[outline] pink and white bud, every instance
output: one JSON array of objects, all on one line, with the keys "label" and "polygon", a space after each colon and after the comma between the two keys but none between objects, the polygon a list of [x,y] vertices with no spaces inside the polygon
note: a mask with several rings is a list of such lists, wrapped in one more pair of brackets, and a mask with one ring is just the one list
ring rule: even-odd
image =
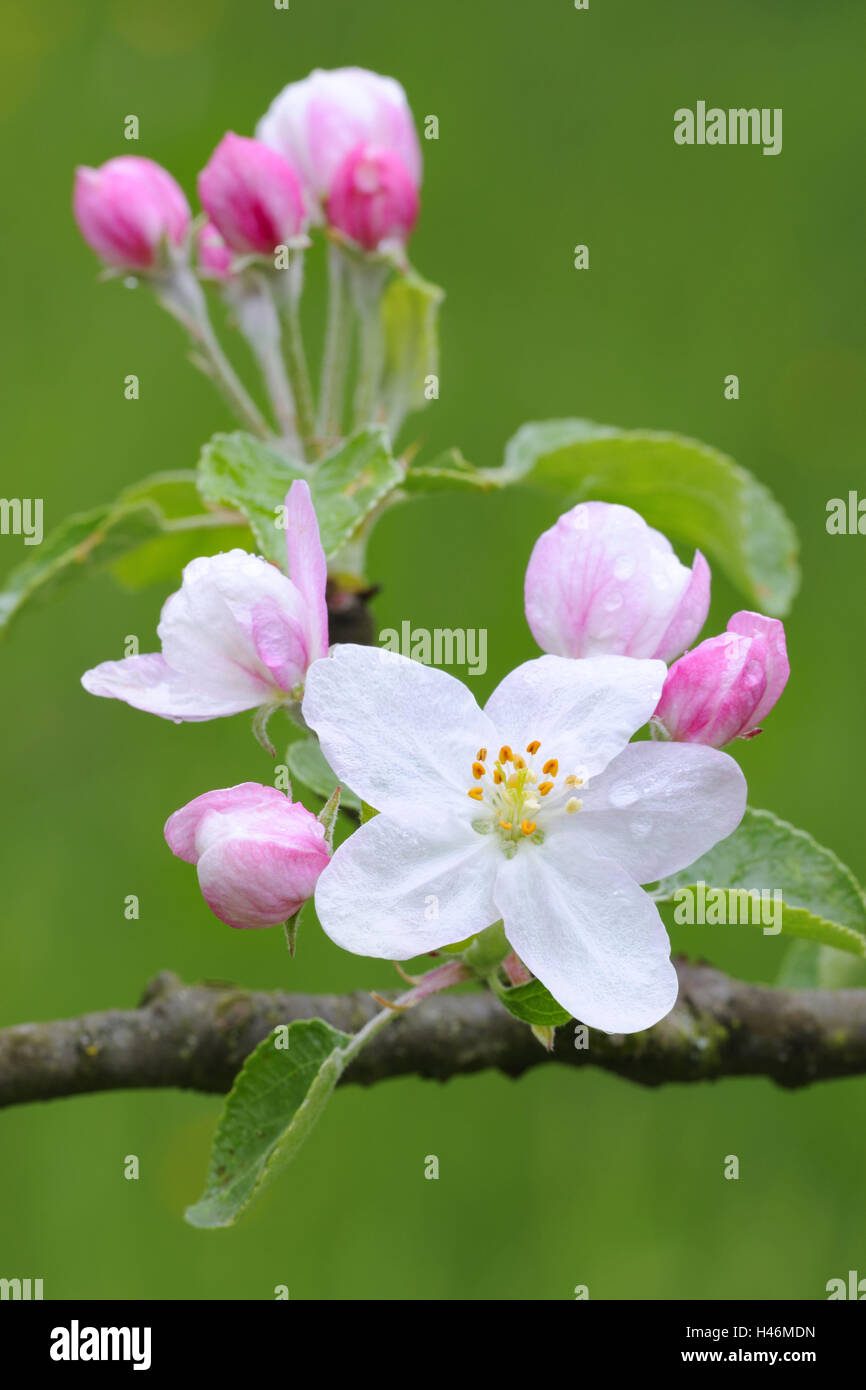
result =
[{"label": "pink and white bud", "polygon": [[102,663],[82,676],[82,686],[94,695],[119,699],[134,707],[177,722],[198,722],[263,707],[268,710],[300,698],[308,666],[328,652],[327,569],[308,485],[301,479],[292,484],[286,500],[288,577],[266,559],[239,549],[193,560],[184,569],[181,589],[165,601],[158,628],[162,651]]},{"label": "pink and white bud", "polygon": [[325,71],[317,69],[302,81],[291,83],[278,95],[256,129],[257,138],[286,157],[296,167],[311,195],[311,206],[323,203],[331,194],[334,178],[349,152],[362,143],[393,152],[399,158],[416,190],[420,187],[422,172],[421,150],[405,91],[397,81],[357,67]]},{"label": "pink and white bud", "polygon": [[315,885],[330,856],[323,825],[301,804],[292,802],[276,788],[251,782],[202,794],[173,814],[165,825],[165,838],[174,855],[196,866],[203,898],[215,915],[230,926],[238,929],[264,928],[288,921],[313,894]]},{"label": "pink and white bud", "polygon": [[327,217],[331,225],[369,252],[389,243],[405,243],[417,221],[419,206],[417,189],[400,157],[391,150],[360,144],[349,153],[336,171],[327,204]]},{"label": "pink and white bud", "polygon": [[232,263],[234,259],[233,252],[212,222],[208,221],[199,230],[197,236],[197,257],[200,274],[206,278],[223,282],[227,282],[233,279]]},{"label": "pink and white bud", "polygon": [[190,224],[190,210],[183,192],[172,176],[158,164],[145,157],[126,155],[111,159],[98,168],[79,166],[75,172],[73,199],[74,216],[85,241],[107,265],[144,271],[160,268],[167,243],[179,248],[186,238]]},{"label": "pink and white bud", "polygon": [[537,642],[545,652],[577,658],[610,654],[672,661],[696,638],[706,620],[710,599],[710,569],[702,554],[696,550],[691,570],[679,562],[668,539],[647,524],[639,514],[626,506],[595,501],[578,504],[539,537],[532,551],[525,579],[525,617]]},{"label": "pink and white bud", "polygon": [[223,138],[197,179],[198,194],[203,207],[229,247],[238,253],[272,256],[276,246],[293,242],[304,232],[306,221],[303,190],[299,177],[289,162],[277,152],[258,141],[229,132]]},{"label": "pink and white bud", "polygon": [[736,738],[750,738],[761,732],[760,724],[779,699],[790,675],[783,622],[744,610],[731,617],[725,633],[706,640],[680,658],[670,668],[652,722],[656,735],[676,741],[693,742],[720,748]]}]

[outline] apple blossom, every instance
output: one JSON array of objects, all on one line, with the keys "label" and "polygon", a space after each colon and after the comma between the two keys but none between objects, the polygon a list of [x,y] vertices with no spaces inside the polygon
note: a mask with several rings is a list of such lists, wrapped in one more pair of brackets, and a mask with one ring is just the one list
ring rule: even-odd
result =
[{"label": "apple blossom", "polygon": [[257,707],[269,711],[300,696],[308,666],[328,650],[328,617],[325,597],[326,563],[308,485],[301,479],[293,483],[286,498],[288,577],[263,558],[239,549],[193,560],[184,569],[181,589],[166,600],[157,630],[163,650],[104,663],[85,673],[81,683],[92,694],[125,700],[129,705],[177,722],[206,720]]},{"label": "apple blossom", "polygon": [[420,146],[404,89],[397,80],[355,67],[325,71],[317,68],[305,79],[289,84],[275,99],[255,130],[258,139],[287,158],[296,168],[317,205],[329,196],[337,170],[353,147],[365,142],[393,152],[401,161],[416,190],[421,184],[421,159]]},{"label": "apple blossom", "polygon": [[542,650],[562,656],[581,657],[611,654],[671,661],[694,640],[706,620],[710,597],[710,570],[701,552],[696,551],[691,571],[678,560],[669,541],[629,507],[597,501],[579,503],[539,537],[533,549],[525,578],[525,610],[531,631]]},{"label": "apple blossom", "polygon": [[721,747],[736,738],[750,738],[761,732],[760,723],[778,701],[790,674],[783,622],[743,610],[732,616],[724,634],[705,640],[674,663],[669,670],[652,723],[655,732],[663,738]]},{"label": "apple blossom", "polygon": [[165,827],[165,838],[174,855],[196,865],[201,892],[215,915],[234,928],[262,928],[288,921],[312,895],[317,879],[330,858],[325,828],[301,803],[294,803],[274,787],[251,782],[202,794],[169,817]]},{"label": "apple blossom", "polygon": [[213,222],[208,221],[199,228],[196,239],[197,258],[200,275],[226,284],[234,278],[232,264],[234,257],[232,251]]},{"label": "apple blossom", "polygon": [[294,169],[283,156],[260,142],[228,131],[197,178],[200,202],[227,244],[237,253],[272,256],[276,246],[295,242],[303,234],[306,221],[302,185]]},{"label": "apple blossom", "polygon": [[80,166],[76,169],[73,198],[74,217],[85,240],[107,265],[144,271],[160,268],[166,244],[181,247],[190,227],[190,211],[184,193],[171,175],[156,162],[140,156],[124,155],[109,160],[98,168]]},{"label": "apple blossom", "polygon": [[392,653],[346,644],[310,668],[302,710],[334,772],[379,812],[340,846],[316,886],[319,922],[337,944],[358,954],[401,960],[466,939],[502,918],[508,944],[562,1005],[588,1025],[622,1033],[647,1028],[671,1010],[678,989],[667,936],[655,905],[640,886],[688,865],[737,827],[745,807],[745,780],[735,761],[714,749],[673,743],[627,742],[655,709],[666,674],[662,661],[606,656],[578,662],[550,655],[525,663],[504,679],[481,711],[466,686],[447,674]]},{"label": "apple blossom", "polygon": [[419,205],[416,187],[399,155],[388,149],[360,143],[348,153],[336,171],[327,204],[327,216],[330,224],[368,251],[373,251],[386,242],[405,242],[417,220]]}]

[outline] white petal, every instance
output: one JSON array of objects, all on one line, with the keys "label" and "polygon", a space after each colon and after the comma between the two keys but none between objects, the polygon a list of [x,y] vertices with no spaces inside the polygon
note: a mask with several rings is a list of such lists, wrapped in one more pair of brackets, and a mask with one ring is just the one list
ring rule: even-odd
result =
[{"label": "white petal", "polygon": [[669,1012],[677,997],[678,980],[669,958],[670,943],[654,903],[629,877],[610,861],[586,859],[575,854],[573,837],[556,834],[540,846],[525,843],[499,870],[494,890],[509,942],[528,968],[541,980],[557,1001],[581,1022],[608,1032],[637,1032],[654,1024]]},{"label": "white petal", "polygon": [[228,692],[221,686],[203,688],[188,677],[171,669],[160,654],[142,654],[117,661],[105,662],[83,674],[81,680],[84,687],[90,694],[122,700],[133,707],[174,721],[197,722],[234,714],[257,706],[263,698],[260,686],[250,682],[245,690],[237,686]]},{"label": "white petal", "polygon": [[458,941],[485,928],[499,917],[491,892],[500,853],[490,837],[464,829],[462,834],[434,824],[429,834],[401,826],[382,814],[362,826],[338,849],[316,883],[315,908],[324,931],[341,947],[357,954],[387,959],[405,960],[419,954]]},{"label": "white petal", "polygon": [[478,814],[476,804],[466,794],[473,784],[472,764],[480,748],[492,746],[497,734],[465,685],[448,674],[386,650],[349,644],[336,645],[330,657],[313,663],[308,673],[303,708],[304,720],[318,733],[324,754],[339,778],[376,809],[426,823],[453,814],[465,822]]},{"label": "white petal", "polygon": [[658,702],[666,672],[663,662],[615,656],[576,659],[547,655],[521,665],[503,679],[486,704],[485,711],[499,731],[501,740],[522,754],[528,742],[541,739],[540,759],[558,758],[561,773],[581,770],[581,775],[592,776],[602,771],[609,761],[621,751],[633,733],[648,721]]},{"label": "white petal", "polygon": [[648,883],[687,866],[736,829],[745,810],[747,788],[744,775],[735,760],[721,751],[696,744],[638,742],[627,747],[587,789],[579,815],[569,818],[568,830],[580,844],[580,853],[610,858],[639,883]]}]

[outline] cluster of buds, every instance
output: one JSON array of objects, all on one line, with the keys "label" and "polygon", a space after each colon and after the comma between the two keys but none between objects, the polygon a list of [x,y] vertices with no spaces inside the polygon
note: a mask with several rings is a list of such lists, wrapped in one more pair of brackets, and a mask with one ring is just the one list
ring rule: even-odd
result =
[{"label": "cluster of buds", "polygon": [[738,738],[753,738],[784,689],[790,674],[783,622],[745,610],[732,615],[725,633],[692,646],[707,618],[710,601],[710,569],[702,553],[696,551],[691,568],[681,564],[668,540],[628,506],[586,501],[565,513],[535,544],[526,573],[525,604],[528,623],[539,645],[547,652],[572,657],[614,655],[660,659],[671,664],[650,726],[654,738],[722,747]]},{"label": "cluster of buds", "polygon": [[[387,270],[405,268],[405,246],[418,218],[421,174],[420,145],[404,90],[397,81],[355,67],[326,72],[319,70],[282,90],[258,124],[254,139],[228,131],[197,178],[202,215],[194,220],[186,196],[171,174],[150,159],[127,155],[76,172],[73,203],[76,220],[84,239],[112,271],[143,277],[194,338],[200,361],[219,384],[244,424],[262,436],[280,435],[293,455],[310,460],[341,437],[345,387],[346,343],[335,339],[326,344],[317,417],[298,315],[303,253],[318,228],[331,242],[331,296],[352,298],[360,321],[361,357],[359,378],[380,365],[381,355],[367,320],[376,313]],[[199,280],[219,284],[260,364],[276,426],[274,432],[247,392],[215,340]],[[369,381],[359,382],[354,425],[366,424],[378,405]],[[345,339],[347,314],[337,302],[328,316],[336,334]]]}]

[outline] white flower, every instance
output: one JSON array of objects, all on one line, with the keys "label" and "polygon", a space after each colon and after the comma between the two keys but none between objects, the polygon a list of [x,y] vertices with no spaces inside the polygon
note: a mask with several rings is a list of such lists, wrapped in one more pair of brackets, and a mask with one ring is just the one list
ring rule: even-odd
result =
[{"label": "white flower", "polygon": [[688,865],[737,827],[745,807],[745,781],[737,764],[723,752],[697,745],[627,741],[649,719],[658,701],[666,673],[663,661],[611,656],[575,660],[549,655],[520,666],[501,682],[482,711],[465,685],[439,670],[373,648],[345,645],[309,668],[303,711],[335,773],[380,812],[341,845],[317,882],[316,909],[323,928],[337,944],[358,954],[402,960],[466,938],[502,918],[511,947],[565,1009],[585,1023],[614,1033],[650,1027],[672,1008],[678,988],[666,933],[652,899],[639,887]]}]

